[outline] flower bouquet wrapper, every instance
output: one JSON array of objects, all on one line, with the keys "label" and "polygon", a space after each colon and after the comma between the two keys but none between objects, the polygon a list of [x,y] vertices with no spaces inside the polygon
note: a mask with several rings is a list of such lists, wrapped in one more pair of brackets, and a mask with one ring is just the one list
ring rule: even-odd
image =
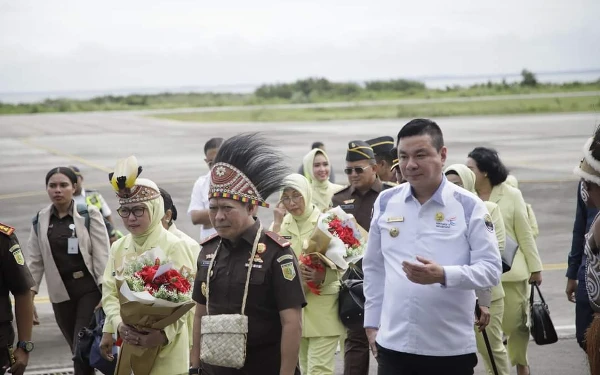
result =
[{"label": "flower bouquet wrapper", "polygon": [[[130,325],[138,329],[148,328],[157,329],[163,329],[175,323],[184,316],[195,306],[195,302],[190,298],[178,302],[174,302],[152,296],[148,291],[132,291],[125,277],[125,271],[131,262],[138,261],[141,257],[130,257],[123,260],[123,265],[116,273],[115,279],[120,305],[120,315],[124,324]],[[149,374],[162,347],[150,348],[144,348],[128,344],[123,342],[120,353],[118,357],[115,375],[145,375]],[[144,253],[142,257],[152,259],[166,259],[161,249],[157,248]],[[168,263],[159,266],[153,279],[155,279],[173,268],[172,264]],[[180,272],[184,272],[183,266]]]},{"label": "flower bouquet wrapper", "polygon": [[[138,301],[132,301],[127,298],[121,290],[127,290],[132,293],[129,289],[127,283],[123,280],[117,280],[116,282],[119,289],[120,313],[123,323],[138,328],[143,328],[164,329],[168,326],[175,323],[194,307],[195,303],[191,301],[181,303],[176,306],[161,306]],[[152,348],[144,348],[133,346],[123,342],[122,348],[118,358],[117,367],[115,375],[130,375],[131,373],[144,375],[149,374],[160,351],[160,347]]]},{"label": "flower bouquet wrapper", "polygon": [[[315,254],[328,266],[332,268],[344,271],[348,268],[349,263],[353,263],[362,258],[368,234],[357,222],[353,215],[345,213],[340,207],[335,207],[320,215],[315,229],[309,240],[304,243],[303,251],[308,254]],[[332,233],[333,229],[330,224],[333,219],[337,219],[347,234],[347,238],[343,239]],[[350,249],[343,240],[357,242],[356,248]]]}]

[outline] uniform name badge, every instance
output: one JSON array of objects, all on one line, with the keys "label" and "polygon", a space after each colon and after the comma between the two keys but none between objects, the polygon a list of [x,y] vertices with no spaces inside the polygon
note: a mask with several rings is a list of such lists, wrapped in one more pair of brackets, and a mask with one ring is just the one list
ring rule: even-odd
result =
[{"label": "uniform name badge", "polygon": [[75,226],[76,225],[72,224],[68,226],[72,231],[72,236],[68,238],[68,254],[70,255],[74,255],[78,254],[78,249],[79,251],[78,244],[78,239],[75,235]]},{"label": "uniform name badge", "polygon": [[78,253],[78,238],[76,237],[69,237],[68,240],[68,254],[73,255],[79,254]]}]

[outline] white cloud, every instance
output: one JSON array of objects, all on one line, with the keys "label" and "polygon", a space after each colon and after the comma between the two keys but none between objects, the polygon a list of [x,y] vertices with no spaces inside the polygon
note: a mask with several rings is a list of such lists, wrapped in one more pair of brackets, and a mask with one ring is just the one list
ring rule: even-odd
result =
[{"label": "white cloud", "polygon": [[334,79],[357,79],[448,74],[467,74],[515,72],[524,67],[541,71],[598,68],[600,30],[595,19],[600,12],[600,4],[597,0],[555,1],[530,0],[526,2],[508,0],[503,2],[458,0],[414,2],[387,0],[368,2],[353,0],[306,1],[286,0],[232,1],[216,4],[202,1],[110,0],[95,4],[73,0],[20,1],[0,1],[0,91],[89,90],[125,87],[164,87],[267,82],[311,76],[324,76]]}]

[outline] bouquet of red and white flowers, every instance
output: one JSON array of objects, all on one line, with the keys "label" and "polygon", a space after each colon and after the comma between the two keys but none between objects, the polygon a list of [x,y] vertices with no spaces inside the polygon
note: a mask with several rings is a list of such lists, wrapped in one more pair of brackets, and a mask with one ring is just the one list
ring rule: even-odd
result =
[{"label": "bouquet of red and white flowers", "polygon": [[[139,256],[131,255],[122,261],[121,266],[116,271],[115,279],[120,303],[120,313],[123,323],[141,330],[145,328],[163,329],[176,322],[183,317],[195,306],[195,302],[191,299],[192,288],[194,275],[190,269],[183,267],[176,269],[160,248],[154,248]],[[133,373],[149,373],[159,352],[160,347],[147,349],[123,343],[118,359],[116,375],[129,375]]]},{"label": "bouquet of red and white flowers", "polygon": [[164,305],[164,301],[175,303],[190,301],[193,281],[191,270],[187,269],[175,270],[171,263],[166,263],[158,258],[152,259],[146,256],[127,264],[124,274],[124,278],[130,291],[137,297],[146,300],[150,297],[154,297],[154,303]]},{"label": "bouquet of red and white flowers", "polygon": [[[355,262],[362,258],[366,246],[367,232],[358,225],[353,215],[345,213],[340,207],[336,207],[320,215],[315,229],[310,239],[305,241],[303,245],[303,249],[304,255],[300,257],[300,262],[308,267],[315,268],[322,264],[326,265],[333,269],[347,270],[349,264]],[[318,258],[321,262],[316,261]]]}]

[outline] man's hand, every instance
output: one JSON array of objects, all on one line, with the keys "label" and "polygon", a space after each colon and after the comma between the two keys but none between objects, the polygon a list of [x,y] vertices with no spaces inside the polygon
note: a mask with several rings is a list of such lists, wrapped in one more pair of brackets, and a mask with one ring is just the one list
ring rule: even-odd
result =
[{"label": "man's hand", "polygon": [[113,361],[114,357],[112,353],[112,349],[114,344],[114,340],[112,335],[113,334],[104,332],[100,344],[100,350],[101,356],[105,359],[109,361]]},{"label": "man's hand", "polygon": [[376,338],[378,333],[378,329],[374,328],[366,328],[365,330],[368,339],[369,347],[372,353],[375,358],[377,357],[377,353]]},{"label": "man's hand", "polygon": [[101,300],[95,308],[94,307],[94,311],[95,313],[98,309],[102,308],[102,302]]},{"label": "man's hand", "polygon": [[26,368],[28,364],[29,354],[22,349],[18,348],[14,351],[15,363],[11,366],[10,371],[11,374],[19,375],[23,375]]},{"label": "man's hand", "polygon": [[532,273],[530,278],[529,281],[530,284],[535,283],[539,286],[541,285],[542,281],[542,275],[540,271]]},{"label": "man's hand", "polygon": [[567,297],[570,302],[575,303],[576,301],[576,292],[578,284],[577,280],[568,279],[567,282],[566,291]]},{"label": "man's hand", "polygon": [[436,283],[445,284],[444,268],[430,260],[417,256],[417,260],[423,264],[411,263],[406,261],[402,262],[404,272],[409,280],[415,283],[425,285],[434,284]]},{"label": "man's hand", "polygon": [[476,316],[476,320],[475,323],[479,328],[479,332],[482,332],[489,324],[491,319],[491,315],[488,307],[479,305],[480,311],[480,316],[478,320]]}]

